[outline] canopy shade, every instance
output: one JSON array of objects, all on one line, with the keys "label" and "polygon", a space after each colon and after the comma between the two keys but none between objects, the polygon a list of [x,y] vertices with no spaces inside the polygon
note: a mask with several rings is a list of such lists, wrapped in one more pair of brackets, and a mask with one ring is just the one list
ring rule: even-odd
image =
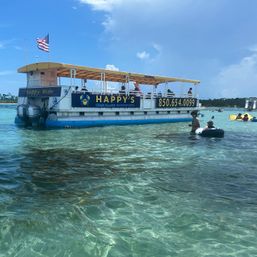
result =
[{"label": "canopy shade", "polygon": [[35,63],[24,66],[18,69],[18,73],[27,73],[35,71],[52,70],[57,71],[57,77],[70,77],[70,69],[76,69],[76,74],[75,78],[83,79],[96,80],[102,81],[101,80],[126,83],[127,82],[132,81],[136,82],[140,84],[151,85],[157,85],[162,83],[175,82],[181,82],[197,84],[201,82],[197,80],[179,78],[158,76],[148,75],[133,73],[109,70],[97,68],[93,68],[84,66],[80,66],[68,64],[49,62],[41,62],[39,63]]}]

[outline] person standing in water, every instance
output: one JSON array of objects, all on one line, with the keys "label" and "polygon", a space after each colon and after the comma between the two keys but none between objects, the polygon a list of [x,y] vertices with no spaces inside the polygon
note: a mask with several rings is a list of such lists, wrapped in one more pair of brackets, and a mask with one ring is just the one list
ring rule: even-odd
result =
[{"label": "person standing in water", "polygon": [[192,121],[191,128],[192,126],[191,133],[195,133],[196,129],[200,128],[200,123],[198,118],[197,117],[197,111],[192,111],[191,114],[193,118]]}]

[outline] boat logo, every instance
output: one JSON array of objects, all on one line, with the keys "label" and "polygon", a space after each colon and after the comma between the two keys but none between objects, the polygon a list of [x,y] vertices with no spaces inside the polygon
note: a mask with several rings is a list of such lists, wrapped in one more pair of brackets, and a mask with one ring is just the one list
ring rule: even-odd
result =
[{"label": "boat logo", "polygon": [[90,100],[90,96],[88,94],[84,94],[80,96],[80,100],[83,106],[87,106],[88,105]]}]

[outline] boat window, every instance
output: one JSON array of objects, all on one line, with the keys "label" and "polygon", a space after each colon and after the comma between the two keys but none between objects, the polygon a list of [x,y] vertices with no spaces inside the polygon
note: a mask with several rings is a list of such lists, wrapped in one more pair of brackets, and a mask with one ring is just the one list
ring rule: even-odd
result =
[{"label": "boat window", "polygon": [[84,116],[86,114],[83,112],[79,112],[79,116]]},{"label": "boat window", "polygon": [[181,113],[181,111],[177,111],[177,113]]},{"label": "boat window", "polygon": [[156,111],[156,114],[159,114],[159,111]]},{"label": "boat window", "polygon": [[170,111],[167,111],[167,114],[170,114]]},{"label": "boat window", "polygon": [[132,111],[129,113],[132,115],[134,115],[134,112]]},{"label": "boat window", "polygon": [[120,113],[119,112],[115,112],[115,114],[117,117]]},{"label": "boat window", "polygon": [[144,115],[147,115],[147,111],[144,111]]},{"label": "boat window", "polygon": [[103,116],[103,112],[98,112],[99,117],[100,116]]}]

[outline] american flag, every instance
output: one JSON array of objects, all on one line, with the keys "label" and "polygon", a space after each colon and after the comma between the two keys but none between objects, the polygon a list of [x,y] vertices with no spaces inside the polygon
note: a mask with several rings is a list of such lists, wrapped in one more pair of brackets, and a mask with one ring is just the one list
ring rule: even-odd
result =
[{"label": "american flag", "polygon": [[48,34],[43,38],[37,38],[37,47],[41,50],[47,52],[49,52],[49,34]]}]

